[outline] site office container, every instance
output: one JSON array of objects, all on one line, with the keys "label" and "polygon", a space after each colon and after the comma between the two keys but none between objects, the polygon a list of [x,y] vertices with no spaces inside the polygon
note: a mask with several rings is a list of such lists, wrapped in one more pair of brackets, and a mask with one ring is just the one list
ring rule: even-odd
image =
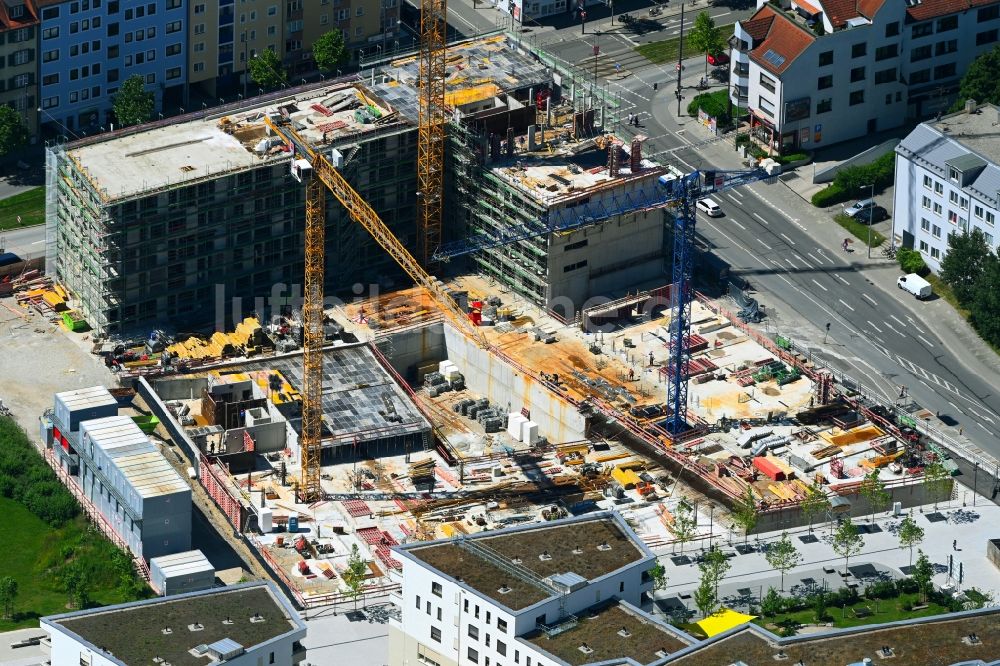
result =
[{"label": "site office container", "polygon": [[74,432],[80,429],[80,422],[88,420],[97,419],[118,415],[118,404],[106,387],[99,386],[57,393],[54,397],[54,416],[57,424],[62,428]]},{"label": "site office container", "polygon": [[153,587],[163,595],[179,594],[212,588],[214,584],[215,574],[214,568],[200,550],[193,550],[157,557],[150,559],[150,576]]}]

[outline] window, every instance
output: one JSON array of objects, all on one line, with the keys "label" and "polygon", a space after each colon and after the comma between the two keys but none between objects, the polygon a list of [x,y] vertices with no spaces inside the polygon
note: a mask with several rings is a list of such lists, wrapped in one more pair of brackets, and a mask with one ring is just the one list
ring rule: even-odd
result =
[{"label": "window", "polygon": [[969,200],[965,197],[960,197],[960,209],[964,210],[968,210]]},{"label": "window", "polygon": [[954,191],[950,191],[949,194],[949,202],[954,204],[959,202],[959,197],[958,193]]},{"label": "window", "polygon": [[78,100],[78,93],[74,91],[69,94],[69,102],[72,103],[76,103]]},{"label": "window", "polygon": [[42,109],[48,109],[56,107],[59,105],[59,99],[58,95],[53,97],[49,97],[42,100]]},{"label": "window", "polygon": [[998,29],[992,29],[977,34],[976,39],[976,45],[980,45],[989,44],[998,41]]},{"label": "window", "polygon": [[921,218],[921,229],[924,231],[930,231],[931,225],[930,221],[925,218]]},{"label": "window", "polygon": [[940,238],[941,236],[941,229],[938,225],[933,225],[932,227],[931,234],[936,238]]},{"label": "window", "polygon": [[479,629],[475,625],[469,624],[467,633],[469,637],[475,640],[479,640]]},{"label": "window", "polygon": [[989,246],[992,247],[993,245],[993,237],[991,234],[983,232],[986,241]]},{"label": "window", "polygon": [[22,65],[26,64],[31,61],[32,51],[28,50],[21,50],[13,53],[14,63],[16,65]]},{"label": "window", "polygon": [[819,66],[827,66],[833,64],[833,51],[826,51],[819,54]]},{"label": "window", "polygon": [[887,24],[885,30],[885,37],[891,37],[899,35],[900,30],[900,26],[899,22],[892,22]]},{"label": "window", "polygon": [[861,42],[853,45],[851,53],[852,58],[857,58],[865,56],[867,51],[867,42]]},{"label": "window", "polygon": [[859,90],[857,91],[851,91],[849,99],[849,105],[853,106],[858,105],[864,103],[864,90]]},{"label": "window", "polygon": [[759,82],[762,87],[770,92],[775,92],[775,80],[762,73],[760,75]]},{"label": "window", "polygon": [[196,42],[193,49],[196,52],[204,52],[205,48],[205,43],[203,42]]},{"label": "window", "polygon": [[933,212],[937,215],[942,215],[943,209],[942,205],[939,203],[935,202],[933,205]]},{"label": "window", "polygon": [[42,84],[46,86],[51,85],[55,85],[59,83],[59,76],[58,72],[53,74],[47,75],[42,77]]},{"label": "window", "polygon": [[928,196],[923,196],[922,199],[922,207],[926,209],[930,209],[931,205],[931,200]]},{"label": "window", "polygon": [[467,652],[467,656],[468,660],[474,663],[478,663],[478,651],[469,646]]},{"label": "window", "polygon": [[203,72],[205,68],[205,64],[202,62],[196,62],[193,66],[193,71],[196,72]]},{"label": "window", "polygon": [[956,74],[956,63],[948,63],[950,64],[941,65],[934,68],[934,76],[935,80],[954,77]]},{"label": "window", "polygon": [[491,641],[490,634],[486,633],[484,637],[484,641],[486,646],[488,647],[491,645]]},{"label": "window", "polygon": [[927,242],[925,241],[920,241],[919,244],[919,249],[920,251],[925,253],[928,251],[929,247]]},{"label": "window", "polygon": [[508,626],[507,621],[498,617],[497,620],[497,628],[501,631],[506,633]]},{"label": "window", "polygon": [[432,594],[438,597],[442,597],[442,585],[437,582],[432,582],[431,589]]},{"label": "window", "polygon": [[340,21],[347,20],[350,15],[349,9],[340,9],[337,13],[337,20]]},{"label": "window", "polygon": [[172,80],[177,79],[181,77],[181,67],[174,67],[176,68],[171,68],[166,71],[166,80]]},{"label": "window", "polygon": [[850,81],[853,82],[863,81],[865,78],[865,67],[858,67],[851,69],[850,77]]},{"label": "window", "polygon": [[474,610],[474,616],[477,620],[480,616],[480,607],[477,605],[475,605]]},{"label": "window", "polygon": [[979,23],[994,20],[1000,17],[1000,5],[994,5],[983,9],[979,9],[977,15],[977,20]]},{"label": "window", "polygon": [[818,78],[817,83],[817,89],[821,89],[819,90],[830,88],[833,86],[833,75],[826,75]]},{"label": "window", "polygon": [[166,9],[169,10],[174,9],[181,8],[184,0],[167,0]]},{"label": "window", "polygon": [[933,52],[932,49],[932,45],[928,44],[911,49],[910,56],[910,62],[917,62],[931,57]]},{"label": "window", "polygon": [[974,214],[977,219],[982,219],[984,211],[983,207],[977,204],[974,207]]},{"label": "window", "polygon": [[441,631],[439,628],[432,626],[430,629],[430,636],[433,641],[440,643],[441,641]]},{"label": "window", "polygon": [[50,27],[42,30],[42,39],[54,39],[59,37],[59,27]]},{"label": "window", "polygon": [[944,190],[943,183],[938,181],[934,181],[934,190],[936,194],[943,196]]},{"label": "window", "polygon": [[320,16],[320,24],[323,25],[328,25],[329,21],[329,15],[325,13]]},{"label": "window", "polygon": [[146,84],[155,84],[156,80],[156,77],[154,73],[150,73],[146,75],[145,80]]},{"label": "window", "polygon": [[951,15],[938,20],[937,27],[937,32],[939,33],[949,31],[958,28],[958,15]]},{"label": "window", "polygon": [[992,226],[995,222],[995,213],[988,211],[985,214],[985,219],[986,223]]},{"label": "window", "polygon": [[774,106],[770,101],[765,98],[761,96],[758,101],[758,108],[763,112],[770,116],[774,117]]},{"label": "window", "polygon": [[931,189],[933,181],[931,177],[927,175],[923,175],[923,186],[928,189]]},{"label": "window", "polygon": [[954,224],[958,223],[958,213],[950,209],[949,208],[947,218],[949,223]]},{"label": "window", "polygon": [[415,600],[415,606],[417,610],[420,610],[421,606],[421,599],[419,595],[416,595]]},{"label": "window", "polygon": [[832,98],[828,98],[818,101],[817,106],[816,113],[819,114],[830,112],[832,109]]},{"label": "window", "polygon": [[364,36],[364,30],[363,26],[357,26],[355,30],[355,37],[359,38]]},{"label": "window", "polygon": [[898,53],[898,44],[893,44],[877,47],[875,57],[876,61],[879,61],[891,58],[897,57]]},{"label": "window", "polygon": [[[174,21],[167,24],[166,29],[166,34],[171,34],[182,30],[182,21]],[[202,26],[204,24],[198,24]]]},{"label": "window", "polygon": [[507,650],[506,644],[498,639],[496,645],[496,649],[498,653],[502,656],[506,656]]},{"label": "window", "polygon": [[949,167],[948,174],[949,179],[953,182],[958,182],[960,175],[959,171],[953,167]]},{"label": "window", "polygon": [[[194,26],[194,35],[200,35],[205,34],[205,24],[199,23]],[[167,32],[170,33],[169,26]]]},{"label": "window", "polygon": [[563,269],[564,273],[573,271],[583,267],[587,266],[587,260],[582,260],[582,261],[567,265]]},{"label": "window", "polygon": [[937,248],[931,248],[930,253],[931,257],[936,259],[940,257],[940,250]]},{"label": "window", "polygon": [[55,61],[59,59],[59,49],[55,49],[44,52],[43,57],[43,62],[51,62]]},{"label": "window", "polygon": [[79,22],[73,22],[70,24],[69,29],[70,34],[76,34],[79,30]]},{"label": "window", "polygon": [[182,47],[180,43],[176,43],[167,46],[165,50],[165,55],[169,57],[169,56],[178,55],[181,53]]},{"label": "window", "polygon": [[355,16],[359,17],[363,16],[364,11],[363,13],[364,8],[363,5],[359,5],[356,9],[356,11]]},{"label": "window", "polygon": [[[52,20],[58,18],[60,13],[60,8],[57,6],[53,7],[49,7],[42,10],[42,20]],[[983,10],[980,10],[980,15],[982,15]]]},{"label": "window", "polygon": [[146,60],[147,62],[151,62],[155,60],[155,50],[148,50],[146,53]]},{"label": "window", "polygon": [[956,52],[958,50],[957,45],[957,40],[945,40],[947,41],[937,42],[935,49],[935,55],[938,56],[945,55]]},{"label": "window", "polygon": [[198,4],[194,5],[194,12],[192,12],[196,15],[205,13],[206,5],[204,4]]},{"label": "window", "polygon": [[109,24],[107,30],[107,36],[117,36],[119,33],[119,24],[116,22]]},{"label": "window", "polygon": [[896,68],[890,68],[888,69],[875,72],[874,81],[876,85],[892,82],[896,81]]},{"label": "window", "polygon": [[442,621],[442,609],[439,605],[436,610],[436,616],[438,621]]},{"label": "window", "polygon": [[268,7],[267,14],[269,16],[275,16],[277,12],[277,7],[276,5],[272,5]]},{"label": "window", "polygon": [[933,21],[926,21],[928,22],[919,23],[913,26],[911,30],[911,38],[917,38],[927,36],[933,34]]}]

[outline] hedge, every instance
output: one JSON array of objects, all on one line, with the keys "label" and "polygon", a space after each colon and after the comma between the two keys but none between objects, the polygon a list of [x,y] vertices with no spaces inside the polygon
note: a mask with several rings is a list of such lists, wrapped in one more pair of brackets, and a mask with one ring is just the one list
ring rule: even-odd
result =
[{"label": "hedge", "polygon": [[852,195],[834,183],[823,189],[816,192],[811,198],[811,202],[815,207],[823,208],[847,201]]},{"label": "hedge", "polygon": [[928,268],[919,251],[903,247],[898,249],[897,254],[897,260],[903,272],[907,274],[915,273],[921,276],[925,276],[930,273],[930,269]]},{"label": "hedge", "polygon": [[876,191],[880,191],[892,184],[894,176],[894,165],[895,155],[892,151],[878,158],[870,164],[847,167],[838,172],[833,182],[827,187],[813,195],[811,202],[814,206],[823,208],[853,199],[862,198],[865,192],[874,184]]},{"label": "hedge", "polygon": [[699,109],[703,110],[710,116],[715,117],[720,124],[728,120],[729,114],[729,109],[728,90],[724,89],[709,93],[703,93],[695,96],[688,105],[687,110],[688,114],[692,116],[697,116]]}]

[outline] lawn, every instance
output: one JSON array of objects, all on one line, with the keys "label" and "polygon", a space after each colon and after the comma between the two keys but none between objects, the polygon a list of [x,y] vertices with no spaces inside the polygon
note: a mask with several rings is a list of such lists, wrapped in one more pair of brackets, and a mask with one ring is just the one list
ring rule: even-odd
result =
[{"label": "lawn", "polygon": [[[681,38],[677,37],[640,45],[634,48],[642,55],[655,64],[674,63],[678,60],[678,52]],[[734,24],[718,26],[723,39],[727,41],[734,31]],[[694,50],[689,41],[685,40],[683,58],[688,58],[700,55],[698,51]]]},{"label": "lawn", "polygon": [[836,215],[834,219],[838,224],[864,243],[867,246],[870,234],[872,248],[876,248],[883,244],[886,240],[885,236],[866,225],[856,221],[844,214],[842,213]]},{"label": "lawn", "polygon": [[[45,187],[37,187],[0,201],[0,230],[17,228],[43,224],[45,220]],[[21,224],[17,220],[19,215],[21,219]]]},{"label": "lawn", "polygon": [[962,306],[949,285],[934,274],[930,273],[924,278],[932,285],[934,293],[946,301],[961,315],[963,319],[968,320],[970,316],[970,312]]},{"label": "lawn", "polygon": [[[948,613],[949,608],[930,602],[925,609],[906,611],[901,608],[907,602],[918,603],[919,593],[909,593],[890,599],[877,601],[863,599],[844,609],[832,606],[828,608],[829,621],[837,628],[844,628],[891,622]],[[815,624],[815,613],[812,608],[780,614],[772,618],[760,617],[753,622],[778,633],[781,623],[790,620],[800,625]],[[866,608],[870,613],[858,618],[854,613],[855,609],[865,612]]]}]

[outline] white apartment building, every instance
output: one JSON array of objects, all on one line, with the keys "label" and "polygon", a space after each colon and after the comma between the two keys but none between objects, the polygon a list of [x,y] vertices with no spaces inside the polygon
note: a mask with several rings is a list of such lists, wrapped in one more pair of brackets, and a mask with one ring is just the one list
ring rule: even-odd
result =
[{"label": "white apartment building", "polygon": [[987,105],[976,108],[970,103],[965,110],[918,125],[896,148],[895,186],[893,227],[894,241],[897,245],[919,250],[928,266],[936,272],[948,249],[948,235],[980,229],[994,252],[1000,245],[1000,235],[996,227],[1000,209],[1000,107]]},{"label": "white apartment building", "polygon": [[415,543],[394,548],[402,566],[402,592],[393,599],[401,608],[401,621],[391,621],[389,664],[393,666],[577,666],[616,659],[648,664],[689,646],[694,640],[639,610],[642,594],[651,590],[652,582],[648,573],[656,559],[617,513],[605,512],[548,523],[512,528],[449,540]]},{"label": "white apartment building", "polygon": [[902,125],[908,119],[926,117],[951,105],[961,77],[973,59],[1000,41],[1000,0],[758,0],[758,10],[750,19],[737,23],[731,40],[730,97],[733,103],[749,110],[756,137],[782,151],[805,150],[833,144]]}]

